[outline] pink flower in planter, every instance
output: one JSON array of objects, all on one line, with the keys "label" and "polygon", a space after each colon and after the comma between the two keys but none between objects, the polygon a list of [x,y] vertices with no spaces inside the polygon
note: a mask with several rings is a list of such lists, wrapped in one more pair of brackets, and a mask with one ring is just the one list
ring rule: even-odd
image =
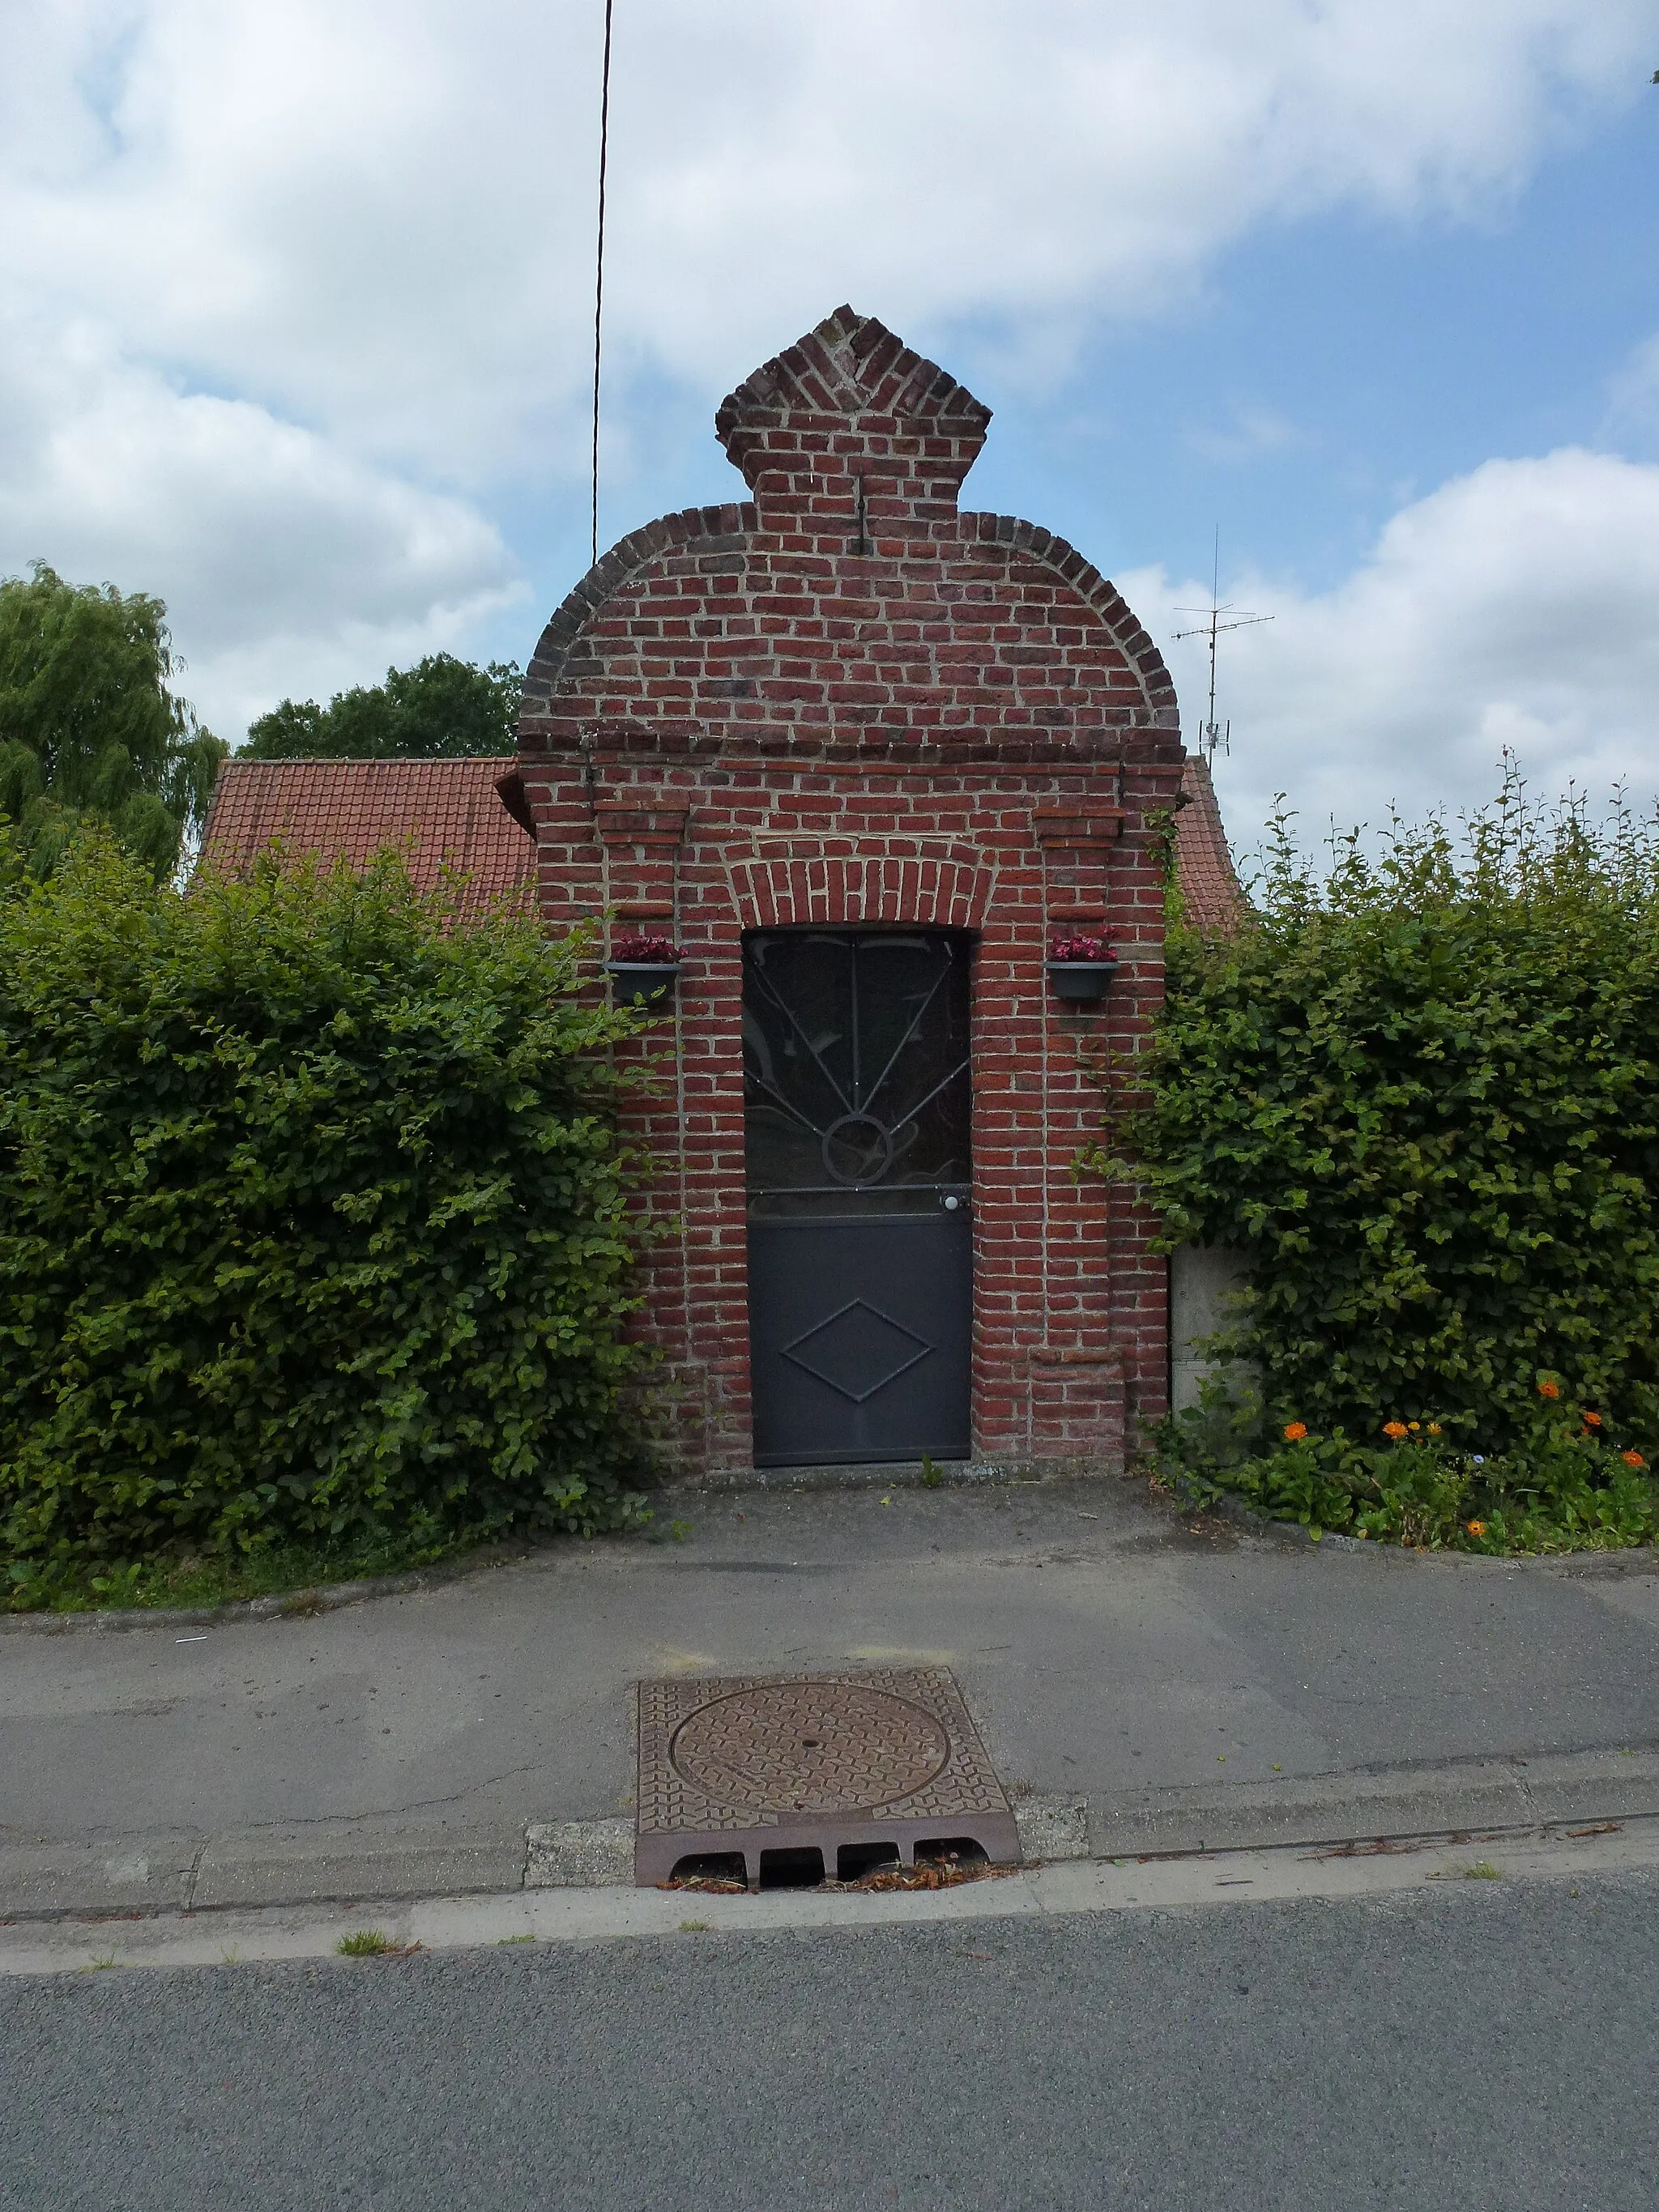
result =
[{"label": "pink flower in planter", "polygon": [[611,957],[615,961],[627,963],[663,965],[679,963],[680,955],[672,938],[659,934],[635,932],[623,934],[614,939]]},{"label": "pink flower in planter", "polygon": [[1056,962],[1105,962],[1115,959],[1115,950],[1109,939],[1090,933],[1067,935],[1055,935],[1050,941],[1048,957]]}]

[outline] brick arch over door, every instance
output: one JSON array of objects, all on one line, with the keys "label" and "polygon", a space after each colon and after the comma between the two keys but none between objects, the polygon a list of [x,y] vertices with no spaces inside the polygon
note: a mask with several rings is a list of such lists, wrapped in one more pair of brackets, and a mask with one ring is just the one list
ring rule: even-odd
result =
[{"label": "brick arch over door", "polygon": [[730,849],[726,856],[733,902],[742,930],[767,929],[808,924],[833,927],[896,925],[975,931],[982,925],[996,874],[969,848],[930,849],[908,840],[900,851],[874,849],[854,854],[824,854],[818,841],[809,841],[805,851],[755,854],[744,846]]}]

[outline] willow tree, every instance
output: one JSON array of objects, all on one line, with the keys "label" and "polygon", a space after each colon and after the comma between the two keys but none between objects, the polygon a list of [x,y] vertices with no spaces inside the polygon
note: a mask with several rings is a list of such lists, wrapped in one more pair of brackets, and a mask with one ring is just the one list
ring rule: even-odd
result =
[{"label": "willow tree", "polygon": [[0,580],[0,811],[16,825],[29,867],[41,877],[52,872],[79,830],[92,820],[106,823],[122,846],[161,878],[175,866],[186,841],[199,835],[220,762],[228,751],[173,688],[177,665],[160,599],[103,586],[75,586],[38,562],[30,578]]}]

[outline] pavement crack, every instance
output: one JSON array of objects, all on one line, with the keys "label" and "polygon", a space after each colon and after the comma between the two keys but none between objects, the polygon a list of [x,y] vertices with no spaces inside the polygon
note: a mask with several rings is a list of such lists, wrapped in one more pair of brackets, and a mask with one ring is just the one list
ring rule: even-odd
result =
[{"label": "pavement crack", "polygon": [[330,1812],[244,1823],[242,1832],[254,1832],[274,1828],[303,1829],[357,1821],[399,1820],[411,1814],[459,1803],[477,1792],[541,1769],[546,1762],[532,1759],[479,1779],[453,1793],[404,1802],[399,1804],[362,1810]]}]

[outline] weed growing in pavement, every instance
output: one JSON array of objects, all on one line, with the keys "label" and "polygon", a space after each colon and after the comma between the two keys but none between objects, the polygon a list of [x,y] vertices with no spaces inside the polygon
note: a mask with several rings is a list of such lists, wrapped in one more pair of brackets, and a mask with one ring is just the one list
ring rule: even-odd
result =
[{"label": "weed growing in pavement", "polygon": [[112,1953],[92,1958],[79,1971],[85,1972],[94,1972],[111,1970],[118,1966],[121,1963],[116,1954]]},{"label": "weed growing in pavement", "polygon": [[532,1943],[537,1940],[533,1933],[526,1932],[497,1940],[497,1947]]},{"label": "weed growing in pavement", "polygon": [[941,1486],[945,1480],[944,1472],[932,1459],[930,1455],[924,1454],[921,1462],[921,1481],[924,1487],[933,1488]]},{"label": "weed growing in pavement", "polygon": [[335,1948],[338,1955],[349,1957],[381,1956],[392,1953],[400,1948],[380,1929],[368,1929],[349,1933],[341,1938]]},{"label": "weed growing in pavement", "polygon": [[679,1923],[680,1932],[693,1933],[708,1932],[710,1923],[699,1920],[685,1920]]},{"label": "weed growing in pavement", "polygon": [[1496,1881],[1503,1879],[1502,1870],[1490,1861],[1483,1860],[1472,1864],[1464,1869],[1464,1878],[1468,1880]]}]

